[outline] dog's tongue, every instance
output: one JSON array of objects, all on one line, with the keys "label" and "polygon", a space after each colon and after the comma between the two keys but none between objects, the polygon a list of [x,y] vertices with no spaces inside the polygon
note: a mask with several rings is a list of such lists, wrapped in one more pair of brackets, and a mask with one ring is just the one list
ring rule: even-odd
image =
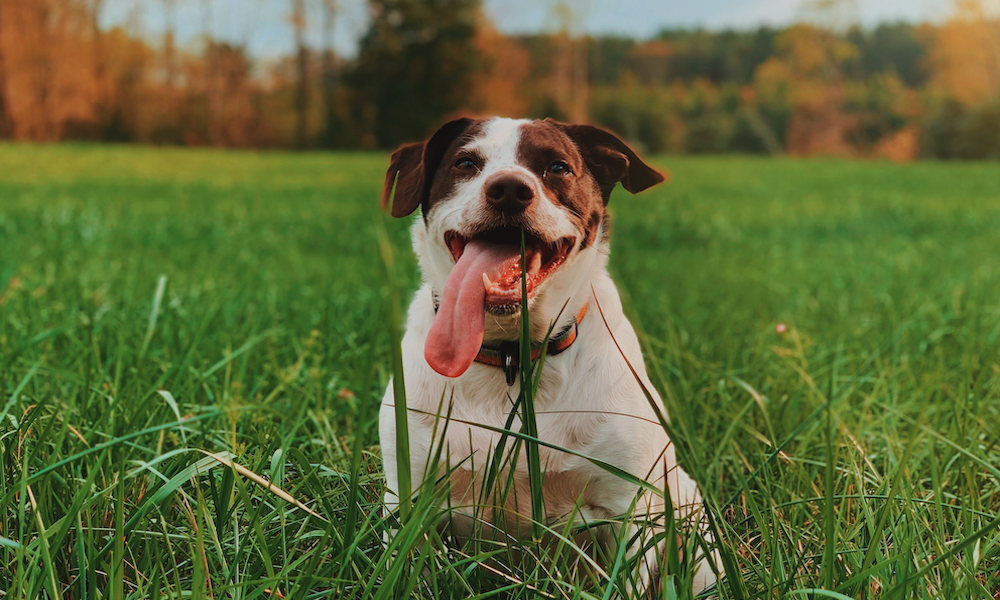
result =
[{"label": "dog's tongue", "polygon": [[483,342],[485,317],[484,313],[485,293],[483,273],[492,274],[500,271],[501,266],[520,255],[519,247],[507,245],[488,244],[475,240],[468,243],[462,255],[448,277],[434,321],[425,344],[425,360],[436,372],[448,377],[458,377],[466,371],[475,359]]}]

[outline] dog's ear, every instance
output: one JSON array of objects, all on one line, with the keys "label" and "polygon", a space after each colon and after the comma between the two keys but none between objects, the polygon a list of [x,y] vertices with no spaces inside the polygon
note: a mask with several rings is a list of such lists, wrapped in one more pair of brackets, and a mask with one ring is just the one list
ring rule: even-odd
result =
[{"label": "dog's ear", "polygon": [[446,123],[425,142],[404,145],[394,152],[391,156],[381,197],[381,204],[384,210],[391,205],[391,215],[398,218],[409,216],[419,205],[425,205],[429,202],[430,188],[443,155],[454,140],[472,125],[472,119],[463,118]]},{"label": "dog's ear", "polygon": [[596,179],[606,205],[615,186],[619,181],[628,192],[636,194],[666,180],[665,176],[642,161],[632,149],[614,134],[594,126],[567,124],[548,119],[547,121],[561,128],[577,146],[592,174]]},{"label": "dog's ear", "polygon": [[[423,179],[421,165],[425,142],[403,145],[391,155],[389,168],[387,172],[381,198],[381,205],[383,209],[388,209],[392,200],[391,213],[393,217],[403,217],[412,213],[420,202]],[[393,196],[393,187],[397,188]]]}]

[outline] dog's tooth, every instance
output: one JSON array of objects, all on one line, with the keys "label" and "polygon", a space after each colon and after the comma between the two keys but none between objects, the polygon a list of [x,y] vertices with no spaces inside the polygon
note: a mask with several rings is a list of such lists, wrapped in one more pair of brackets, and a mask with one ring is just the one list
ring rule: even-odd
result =
[{"label": "dog's tooth", "polygon": [[541,257],[540,253],[536,253],[532,255],[531,262],[529,266],[529,273],[534,274],[539,273],[541,266]]},{"label": "dog's tooth", "polygon": [[486,273],[485,272],[482,274],[484,286],[487,292],[489,291],[493,284]]}]

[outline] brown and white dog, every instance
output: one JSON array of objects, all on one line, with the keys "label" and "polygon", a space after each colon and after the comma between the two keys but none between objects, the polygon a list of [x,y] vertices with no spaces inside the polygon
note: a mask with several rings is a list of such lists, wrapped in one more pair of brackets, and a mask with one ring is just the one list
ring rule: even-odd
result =
[{"label": "brown and white dog", "polygon": [[[519,336],[521,290],[520,231],[526,231],[527,292],[533,341],[539,344],[551,326],[553,332],[535,403],[540,440],[610,464],[669,491],[677,516],[699,521],[700,494],[696,484],[676,463],[675,451],[625,357],[658,405],[663,405],[647,378],[637,336],[622,311],[618,292],[606,269],[609,246],[607,203],[616,184],[635,194],[665,180],[616,136],[592,126],[496,118],[484,120],[459,119],[446,124],[425,142],[403,146],[392,155],[381,200],[394,217],[407,217],[419,207],[423,215],[413,223],[412,242],[425,280],[411,304],[402,346],[411,464],[397,465],[392,382],[385,393],[380,416],[380,439],[388,491],[384,500],[390,511],[398,505],[398,468],[409,468],[412,482],[422,482],[434,451],[442,444],[451,474],[451,506],[470,505],[501,437],[494,429],[505,427],[518,391],[512,366]],[[540,446],[546,518],[556,524],[575,514],[580,521],[602,520],[628,514],[639,492],[638,487],[577,455]],[[523,451],[513,473],[516,500],[506,510],[530,516],[528,473]],[[633,510],[637,518],[663,513],[663,500],[646,490]],[[693,583],[696,593],[714,582],[713,571],[702,558]],[[659,548],[652,548],[643,562],[643,579],[650,580]],[[446,428],[441,424],[442,399],[452,415]],[[521,430],[519,419],[510,429]]]}]

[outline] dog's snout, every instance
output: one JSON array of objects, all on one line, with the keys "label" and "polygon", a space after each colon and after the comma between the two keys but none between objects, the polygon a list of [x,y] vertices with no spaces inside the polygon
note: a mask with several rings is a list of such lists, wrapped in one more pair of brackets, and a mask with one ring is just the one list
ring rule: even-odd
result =
[{"label": "dog's snout", "polygon": [[522,212],[528,208],[533,201],[535,196],[532,186],[522,177],[515,174],[506,173],[493,176],[486,183],[484,188],[486,201],[497,210],[504,213],[513,214]]}]

